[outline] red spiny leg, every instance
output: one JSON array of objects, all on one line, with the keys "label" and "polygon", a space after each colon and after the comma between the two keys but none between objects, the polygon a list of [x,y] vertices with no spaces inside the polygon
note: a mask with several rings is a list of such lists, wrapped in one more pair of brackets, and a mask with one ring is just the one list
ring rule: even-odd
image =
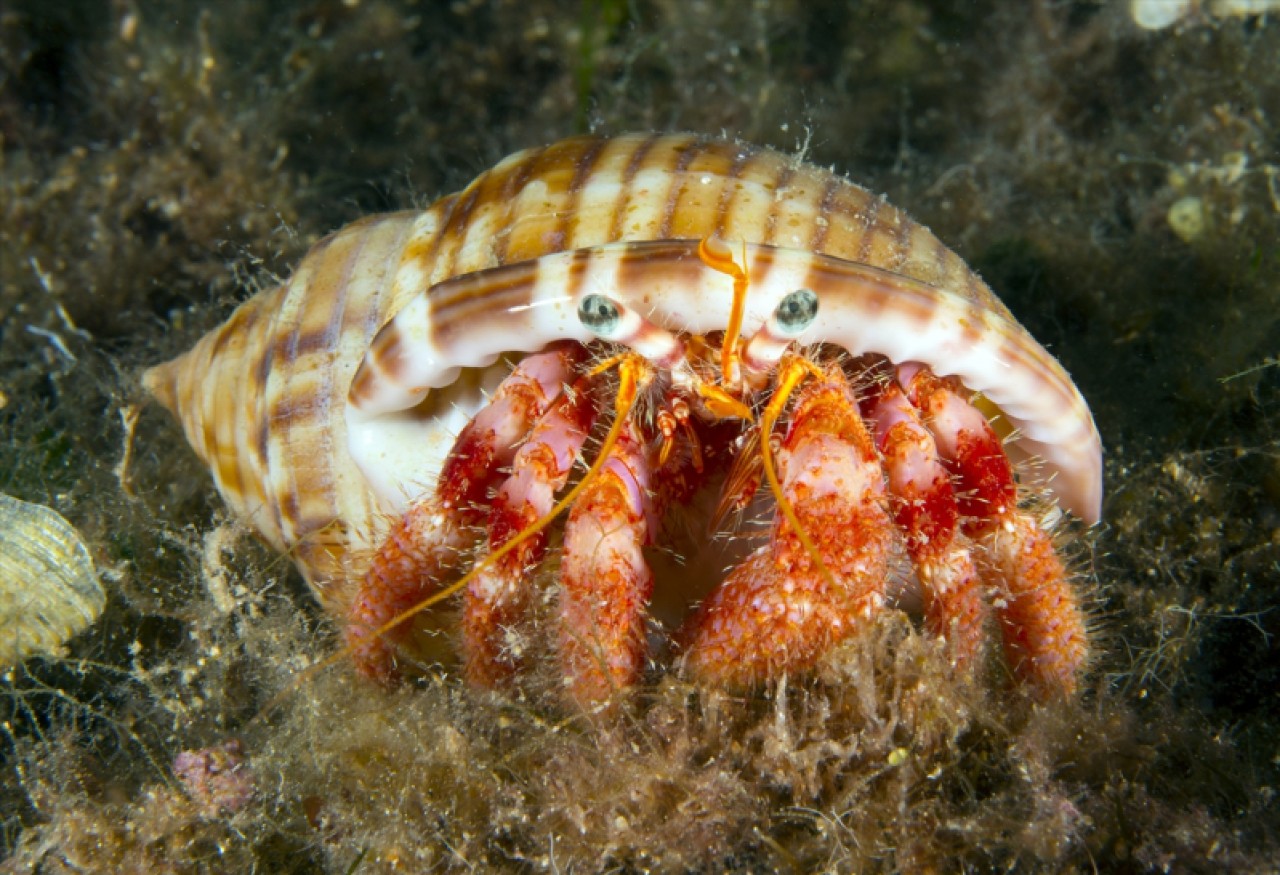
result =
[{"label": "red spiny leg", "polygon": [[830,579],[813,562],[798,535],[780,512],[775,518],[770,545],[749,557],[706,599],[680,632],[688,670],[699,679],[734,686],[750,685],[793,669],[803,670],[881,608],[893,527],[883,508],[883,482],[877,455],[843,376],[835,372],[801,390],[779,458],[782,490],[831,575]]},{"label": "red spiny leg", "polygon": [[586,351],[575,344],[563,344],[525,358],[501,384],[491,400],[460,433],[442,467],[434,495],[413,505],[393,527],[376,554],[352,604],[345,635],[359,673],[387,684],[395,679],[394,640],[403,639],[407,623],[388,635],[387,641],[374,632],[427,597],[443,575],[457,563],[461,550],[473,543],[472,528],[480,521],[489,490],[498,482],[501,469],[510,464],[520,441],[560,393]]},{"label": "red spiny leg", "polygon": [[957,540],[958,506],[951,478],[938,455],[934,438],[919,420],[918,415],[897,385],[890,383],[864,403],[869,419],[874,423],[878,445],[882,453],[897,525],[905,533],[907,550],[922,588],[926,623],[930,631],[948,640],[957,666],[971,664],[978,653],[983,639],[984,607],[978,575],[968,543]]},{"label": "red spiny leg", "polygon": [[899,377],[913,403],[922,412],[938,444],[939,451],[958,480],[964,532],[979,542],[985,554],[984,572],[1002,589],[1003,598],[995,604],[1001,621],[1006,656],[1017,674],[1043,694],[1069,693],[1075,690],[1088,649],[1084,616],[1049,537],[1030,516],[1018,510],[1015,476],[1000,440],[981,412],[962,397],[953,381],[940,379],[926,369],[909,366],[899,370]]},{"label": "red spiny leg", "polygon": [[567,695],[585,708],[631,686],[642,672],[646,651],[644,611],[652,593],[653,576],[641,549],[652,538],[655,515],[650,492],[650,463],[642,438],[632,423],[627,425],[596,478],[590,482],[574,503],[565,527],[562,570],[560,651]]},{"label": "red spiny leg", "polygon": [[[496,495],[488,522],[490,553],[498,549],[553,509],[556,492],[563,488],[595,418],[596,408],[585,380],[580,380],[573,390],[565,394],[539,422],[514,458],[513,470]],[[466,594],[463,621],[463,644],[467,680],[480,687],[493,688],[507,681],[521,664],[517,633],[512,632],[527,614],[529,602],[528,572],[544,558],[546,533],[541,531],[527,538],[471,582]]]}]

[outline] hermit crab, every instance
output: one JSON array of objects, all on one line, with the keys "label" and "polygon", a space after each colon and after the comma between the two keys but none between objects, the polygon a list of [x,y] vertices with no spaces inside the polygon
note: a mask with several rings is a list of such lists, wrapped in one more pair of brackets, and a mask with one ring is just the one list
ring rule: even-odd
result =
[{"label": "hermit crab", "polygon": [[[369,217],[319,241],[288,281],[247,301],[189,352],[144,374],[146,388],[177,416],[227,501],[274,547],[291,555],[323,604],[345,623],[348,650],[362,674],[389,681],[403,669],[412,627],[444,593],[463,588],[459,640],[465,674],[476,686],[503,687],[532,660],[556,660],[567,698],[586,707],[635,685],[657,645],[689,676],[738,687],[809,668],[831,647],[873,620],[900,589],[918,590],[926,629],[944,639],[961,671],[974,664],[997,628],[1012,675],[1045,696],[1070,694],[1087,658],[1086,618],[1041,517],[1020,506],[1019,477],[1088,524],[1100,518],[1102,449],[1089,409],[1067,374],[955,253],[893,206],[839,176],[768,149],[688,134],[576,138],[512,155],[427,210]],[[671,632],[657,627],[648,607],[655,588],[699,593]],[[708,584],[669,554],[727,544]],[[541,650],[522,645],[534,614],[554,625]]]}]

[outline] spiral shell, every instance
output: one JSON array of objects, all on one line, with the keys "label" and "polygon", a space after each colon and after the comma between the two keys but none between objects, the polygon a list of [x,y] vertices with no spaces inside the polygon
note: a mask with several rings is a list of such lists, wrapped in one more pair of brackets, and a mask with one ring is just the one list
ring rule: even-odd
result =
[{"label": "spiral shell", "polygon": [[[1101,495],[1100,444],[1087,406],[1065,372],[955,253],[898,209],[840,176],[763,148],[688,135],[581,137],[511,155],[465,188],[422,211],[367,217],[323,239],[305,258],[289,281],[246,302],[187,354],[147,372],[144,384],[180,418],[193,448],[210,467],[221,493],[277,550],[289,550],[323,601],[340,610],[371,546],[378,544],[388,521],[430,486],[453,436],[482,403],[482,390],[503,373],[500,354],[536,350],[557,337],[580,337],[572,301],[591,289],[627,290],[631,305],[675,331],[714,331],[723,296],[691,250],[702,238],[719,237],[744,253],[757,306],[746,317],[758,327],[785,286],[814,288],[823,299],[824,325],[804,342],[838,342],[855,354],[879,352],[896,361],[918,360],[986,395],[1018,426],[1021,452],[1043,459],[1041,472],[1065,505],[1089,522],[1097,519]],[[418,342],[418,372],[410,373],[401,343]],[[405,328],[374,337],[398,313]],[[352,430],[355,407],[375,418]]]}]

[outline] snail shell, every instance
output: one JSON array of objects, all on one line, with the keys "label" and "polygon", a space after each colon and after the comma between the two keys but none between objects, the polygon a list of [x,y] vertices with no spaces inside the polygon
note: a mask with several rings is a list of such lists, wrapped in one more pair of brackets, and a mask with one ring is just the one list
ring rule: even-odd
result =
[{"label": "snail shell", "polygon": [[[366,217],[319,241],[286,283],[247,301],[189,352],[144,374],[146,387],[180,418],[191,445],[212,470],[220,492],[276,549],[290,552],[323,602],[341,611],[390,519],[431,486],[453,436],[483,403],[483,391],[506,373],[499,354],[537,349],[556,337],[546,313],[574,312],[562,306],[590,283],[626,285],[645,310],[675,330],[705,330],[718,316],[681,311],[687,303],[660,300],[687,272],[702,269],[689,254],[701,238],[718,237],[747,254],[753,289],[794,269],[813,281],[828,318],[825,340],[899,361],[918,360],[986,395],[1020,428],[1015,449],[1044,461],[1037,472],[1067,507],[1090,523],[1098,518],[1101,495],[1100,442],[1087,406],[1061,366],[1024,330],[980,278],[933,234],[881,198],[832,173],[770,150],[730,141],[666,134],[575,138],[513,155],[426,210]],[[381,410],[377,386],[351,386],[362,359],[394,366],[395,350],[371,349],[379,329],[413,302],[429,332],[430,366],[417,384],[398,386],[394,373],[385,381],[403,401]],[[404,449],[380,463],[352,456],[368,434],[350,433],[348,391],[354,404],[383,414],[370,427]],[[564,280],[558,303],[533,292]]]}]

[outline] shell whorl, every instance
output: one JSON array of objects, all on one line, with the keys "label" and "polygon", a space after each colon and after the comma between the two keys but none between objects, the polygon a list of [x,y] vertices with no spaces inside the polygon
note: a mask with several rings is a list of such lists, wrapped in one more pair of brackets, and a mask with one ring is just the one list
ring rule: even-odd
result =
[{"label": "shell whorl", "polygon": [[[880,198],[839,176],[778,153],[745,144],[683,135],[581,137],[511,155],[458,193],[442,198],[425,211],[369,217],[332,234],[313,247],[289,281],[246,302],[186,355],[146,372],[145,385],[180,418],[196,453],[210,466],[222,495],[275,547],[290,551],[323,600],[342,599],[329,585],[359,574],[360,552],[378,537],[391,501],[369,489],[347,446],[346,397],[367,350],[386,342],[377,332],[426,290],[426,310],[448,308],[456,346],[440,345],[434,386],[449,382],[456,368],[488,364],[499,352],[529,349],[529,336],[502,339],[505,328],[522,329],[502,297],[515,289],[532,301],[536,285],[556,280],[558,270],[597,269],[586,263],[615,244],[699,240],[710,235],[763,252],[816,254],[819,267],[868,266],[884,282],[980,315],[991,336],[1008,337],[1031,368],[1045,367],[1079,399],[1065,371],[1027,335],[983,282],[932,233]],[[394,473],[406,494],[429,484],[448,436],[461,422],[431,423],[426,408],[395,414],[398,424],[434,444],[426,458]],[[639,256],[618,252],[618,269],[631,271],[630,286],[644,286],[645,271],[661,272],[662,259]],[[1080,398],[1079,428],[1080,458],[1097,455],[1097,433]],[[476,341],[459,326],[487,325],[495,348],[467,358],[466,346]],[[1086,519],[1096,512],[1101,476],[1085,472],[1099,487],[1070,503]],[[924,359],[946,374],[945,362]]]}]

